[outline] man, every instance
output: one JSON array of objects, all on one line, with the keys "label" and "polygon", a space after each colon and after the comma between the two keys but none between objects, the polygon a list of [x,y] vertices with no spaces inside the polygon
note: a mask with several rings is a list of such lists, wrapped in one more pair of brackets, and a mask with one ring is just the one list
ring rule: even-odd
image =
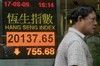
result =
[{"label": "man", "polygon": [[96,20],[96,13],[95,9],[91,6],[85,5],[80,5],[78,6],[73,10],[71,14],[71,18],[73,22],[72,28],[71,26],[68,30],[68,32],[63,39],[58,48],[57,53],[55,60],[55,62],[54,66],[92,66],[92,61],[93,63],[92,57],[90,53],[87,45],[84,38],[89,35],[93,33],[94,33],[97,23]]}]

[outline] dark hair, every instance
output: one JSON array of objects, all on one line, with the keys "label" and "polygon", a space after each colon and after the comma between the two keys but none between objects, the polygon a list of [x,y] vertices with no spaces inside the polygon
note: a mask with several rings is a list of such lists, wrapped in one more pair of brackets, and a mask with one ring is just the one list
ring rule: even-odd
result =
[{"label": "dark hair", "polygon": [[94,11],[95,12],[96,12],[95,8],[91,6],[87,5],[79,5],[75,8],[74,8],[70,16],[70,19],[72,19],[73,23],[71,24],[75,24],[77,22],[78,16],[81,16],[83,19],[87,16]]}]

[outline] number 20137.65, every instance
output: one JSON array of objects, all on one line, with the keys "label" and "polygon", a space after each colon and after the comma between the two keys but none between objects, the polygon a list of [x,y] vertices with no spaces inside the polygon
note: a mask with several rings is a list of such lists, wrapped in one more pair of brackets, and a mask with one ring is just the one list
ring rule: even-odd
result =
[{"label": "number 20137.65", "polygon": [[6,41],[8,42],[6,42],[8,46],[11,45],[11,46],[15,44],[15,45],[19,46],[17,45],[20,44],[24,46],[27,46],[24,44],[28,44],[30,47],[30,43],[32,45],[38,44],[37,45],[41,44],[45,44],[44,45],[48,43],[52,43],[51,44],[53,43],[54,45],[55,39],[54,33],[50,32],[52,33],[46,32],[47,33],[41,32],[32,32],[34,33],[30,32],[31,33],[27,32],[29,33],[25,32],[21,33],[23,32],[17,32],[19,33],[11,32],[13,33],[9,32],[11,33],[7,33],[7,40]]}]

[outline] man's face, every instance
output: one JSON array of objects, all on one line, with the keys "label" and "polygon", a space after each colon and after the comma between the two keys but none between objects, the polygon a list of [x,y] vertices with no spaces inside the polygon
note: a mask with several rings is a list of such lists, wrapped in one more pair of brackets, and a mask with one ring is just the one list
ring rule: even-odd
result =
[{"label": "man's face", "polygon": [[85,35],[89,35],[93,33],[94,33],[94,32],[96,28],[97,23],[96,20],[96,15],[94,11],[93,12],[88,15],[88,16],[83,19],[84,22],[82,22],[83,24],[83,30]]}]

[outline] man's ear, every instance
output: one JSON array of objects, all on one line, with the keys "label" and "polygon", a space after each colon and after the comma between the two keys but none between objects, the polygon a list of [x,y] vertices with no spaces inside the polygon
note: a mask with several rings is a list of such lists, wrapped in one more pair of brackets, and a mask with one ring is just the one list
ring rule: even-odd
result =
[{"label": "man's ear", "polygon": [[78,16],[78,21],[82,22],[80,21],[82,21],[82,16]]}]

